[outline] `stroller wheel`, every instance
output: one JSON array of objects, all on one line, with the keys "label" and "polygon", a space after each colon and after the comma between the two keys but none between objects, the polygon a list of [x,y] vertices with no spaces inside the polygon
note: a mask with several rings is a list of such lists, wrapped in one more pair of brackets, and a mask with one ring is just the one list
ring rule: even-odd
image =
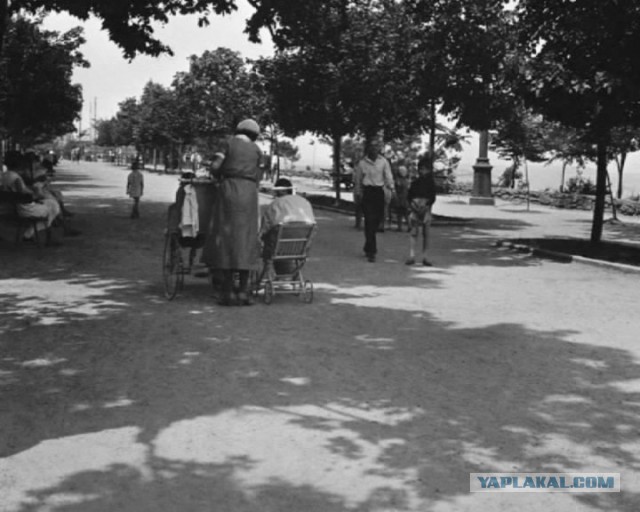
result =
[{"label": "stroller wheel", "polygon": [[271,304],[273,300],[274,291],[273,284],[271,280],[267,280],[264,285],[264,291],[263,300],[265,304]]},{"label": "stroller wheel", "polygon": [[257,298],[260,287],[263,274],[263,267],[257,270],[253,270],[250,272],[249,281],[250,294],[255,298]]},{"label": "stroller wheel", "polygon": [[308,280],[306,280],[303,285],[301,298],[303,302],[308,303],[312,303],[313,299],[313,285],[312,281]]}]

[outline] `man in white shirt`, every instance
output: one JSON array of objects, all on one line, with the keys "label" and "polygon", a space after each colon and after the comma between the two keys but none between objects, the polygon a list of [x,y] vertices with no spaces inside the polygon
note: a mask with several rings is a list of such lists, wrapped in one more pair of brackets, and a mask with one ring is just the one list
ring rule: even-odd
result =
[{"label": "man in white shirt", "polygon": [[374,262],[377,251],[376,233],[384,217],[385,203],[385,188],[390,194],[394,194],[394,181],[389,162],[380,154],[380,144],[373,141],[368,143],[365,152],[365,157],[359,161],[354,170],[354,201],[361,204],[364,220],[365,243],[364,252],[369,262]]}]

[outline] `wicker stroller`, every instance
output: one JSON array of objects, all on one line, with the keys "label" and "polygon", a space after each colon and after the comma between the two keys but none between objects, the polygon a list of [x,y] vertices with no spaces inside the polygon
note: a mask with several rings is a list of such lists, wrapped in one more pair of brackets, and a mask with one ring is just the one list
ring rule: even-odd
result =
[{"label": "wicker stroller", "polygon": [[285,293],[298,295],[303,302],[309,303],[313,302],[313,281],[304,278],[303,270],[311,244],[316,232],[316,224],[292,222],[274,226],[266,235],[264,239],[262,270],[257,273],[254,288],[257,295],[261,294],[265,304],[271,304],[276,293]]}]

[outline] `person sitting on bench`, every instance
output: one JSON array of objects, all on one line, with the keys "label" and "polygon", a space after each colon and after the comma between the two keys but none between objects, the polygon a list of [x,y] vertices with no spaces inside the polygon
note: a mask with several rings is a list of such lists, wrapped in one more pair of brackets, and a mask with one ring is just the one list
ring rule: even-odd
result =
[{"label": "person sitting on bench", "polygon": [[[2,181],[1,186],[4,191],[20,194],[29,194],[33,197],[33,201],[17,204],[17,215],[26,218],[39,218],[46,219],[45,221],[36,225],[38,230],[46,229],[47,235],[47,243],[52,244],[50,229],[53,223],[61,214],[61,210],[59,204],[55,199],[44,197],[38,197],[31,188],[27,187],[19,171],[23,167],[24,159],[20,153],[11,151],[6,153],[5,158],[5,164],[8,170],[2,175]],[[30,240],[34,238],[35,232],[33,226],[29,226],[22,237],[26,240]]]},{"label": "person sitting on bench", "polygon": [[52,200],[57,201],[60,211],[59,221],[63,228],[64,236],[77,236],[81,234],[79,230],[71,228],[65,219],[74,215],[65,207],[64,198],[61,192],[55,189],[51,186],[51,175],[43,169],[41,169],[35,172],[34,181],[32,188],[36,201],[41,200]]}]

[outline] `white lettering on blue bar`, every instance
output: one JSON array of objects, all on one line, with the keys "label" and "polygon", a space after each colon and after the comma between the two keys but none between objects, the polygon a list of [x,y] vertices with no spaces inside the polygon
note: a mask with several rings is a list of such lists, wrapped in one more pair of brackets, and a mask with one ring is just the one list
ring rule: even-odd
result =
[{"label": "white lettering on blue bar", "polygon": [[621,488],[620,473],[602,473],[594,472],[592,473],[470,473],[470,492],[558,492],[569,493],[620,492]]}]

